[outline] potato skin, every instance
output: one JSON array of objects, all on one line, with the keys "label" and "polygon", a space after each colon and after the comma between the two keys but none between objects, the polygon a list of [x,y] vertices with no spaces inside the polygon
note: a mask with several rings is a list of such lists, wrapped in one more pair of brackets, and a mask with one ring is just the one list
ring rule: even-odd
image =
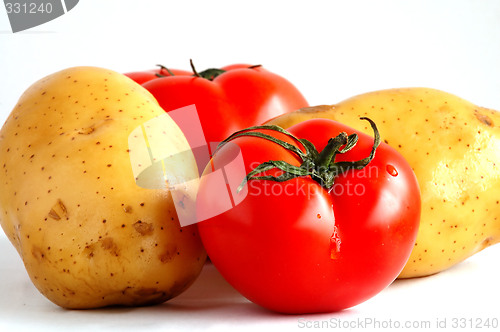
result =
[{"label": "potato skin", "polygon": [[[40,292],[53,302],[65,308],[93,308],[115,305],[135,306],[161,303],[179,294],[193,282],[200,272],[206,256],[195,226],[180,227],[171,193],[166,189],[145,189],[136,185],[129,156],[128,137],[132,130],[146,121],[165,113],[150,93],[134,82],[121,74],[105,69],[93,67],[74,67],[50,75],[33,84],[21,97],[0,132],[0,220],[2,227],[22,258],[31,279]],[[172,120],[171,132],[177,133],[164,145],[179,149],[188,149],[189,145],[181,131]],[[180,178],[192,179],[198,172],[193,158],[178,166]]]},{"label": "potato skin", "polygon": [[459,97],[439,90],[427,88],[402,88],[376,91],[352,97],[334,105],[324,105],[302,109],[276,118],[268,122],[286,128],[310,118],[326,118],[338,121],[368,134],[372,129],[358,118],[366,116],[375,121],[383,140],[401,153],[413,168],[420,186],[422,199],[421,221],[415,246],[409,259],[399,278],[406,278],[426,276],[445,270],[483,249],[500,241],[500,112],[477,106]]}]

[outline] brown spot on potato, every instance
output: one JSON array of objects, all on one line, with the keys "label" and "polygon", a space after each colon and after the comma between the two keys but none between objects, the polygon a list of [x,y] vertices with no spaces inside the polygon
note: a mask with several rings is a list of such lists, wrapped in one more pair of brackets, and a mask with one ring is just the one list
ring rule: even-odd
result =
[{"label": "brown spot on potato", "polygon": [[41,261],[45,258],[45,254],[44,254],[43,250],[42,250],[38,247],[37,246],[33,246],[32,251],[32,255],[36,260],[40,262]]},{"label": "brown spot on potato", "polygon": [[161,254],[159,256],[159,260],[163,263],[167,263],[171,261],[177,254],[177,246],[174,244],[169,244],[165,249],[165,251]]},{"label": "brown spot on potato", "polygon": [[482,241],[482,243],[480,245],[480,249],[478,250],[482,250],[486,248],[495,243],[493,240],[495,239],[493,237],[489,237]]},{"label": "brown spot on potato", "polygon": [[486,125],[490,127],[493,127],[494,125],[493,120],[489,117],[485,115],[479,113],[475,113],[476,118],[481,122]]},{"label": "brown spot on potato", "polygon": [[137,290],[136,289],[135,294],[141,297],[151,296],[153,295],[160,294],[163,292],[159,292],[156,288],[141,288]]},{"label": "brown spot on potato", "polygon": [[51,208],[48,214],[49,217],[55,220],[59,220],[63,218],[63,217],[68,218],[68,212],[66,207],[63,202],[59,199],[58,199],[57,203]]},{"label": "brown spot on potato", "polygon": [[118,247],[114,241],[111,237],[107,237],[100,240],[101,244],[101,248],[108,251],[113,255],[115,256],[119,256],[119,251]]},{"label": "brown spot on potato", "polygon": [[154,228],[152,224],[150,223],[146,223],[139,220],[133,226],[136,231],[143,236],[150,235],[153,233]]},{"label": "brown spot on potato", "polygon": [[172,294],[166,292],[152,287],[148,288],[149,287],[138,288],[127,286],[120,292],[123,297],[126,298],[126,305],[132,306],[143,305],[151,305],[158,304],[162,303],[171,298],[172,298]]}]

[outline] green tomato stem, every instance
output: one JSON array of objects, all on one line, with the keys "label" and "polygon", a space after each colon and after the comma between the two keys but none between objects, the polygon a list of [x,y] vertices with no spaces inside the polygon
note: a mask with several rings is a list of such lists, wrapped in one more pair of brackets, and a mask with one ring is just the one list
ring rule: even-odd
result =
[{"label": "green tomato stem", "polygon": [[[220,143],[216,150],[218,150],[226,143],[236,138],[244,136],[248,136],[260,138],[268,140],[297,155],[302,161],[301,166],[294,166],[284,161],[276,160],[272,160],[262,163],[248,173],[238,188],[237,192],[241,191],[246,183],[251,180],[263,180],[279,182],[283,182],[297,177],[306,176],[310,176],[321,185],[325,188],[329,190],[333,187],[335,180],[339,175],[352,169],[356,170],[360,170],[367,166],[373,159],[377,148],[380,144],[381,140],[376,124],[370,118],[362,117],[361,119],[369,122],[374,132],[374,142],[369,156],[358,161],[336,162],[335,158],[337,154],[347,152],[354,148],[358,140],[358,134],[347,135],[344,131],[329,140],[326,147],[319,153],[311,142],[305,139],[299,139],[284,129],[278,126],[265,125],[252,127],[236,132]],[[265,133],[253,130],[272,130],[286,135],[294,140],[301,145],[303,149]],[[261,174],[273,169],[278,169],[282,171],[281,175],[277,176],[265,175]]]}]

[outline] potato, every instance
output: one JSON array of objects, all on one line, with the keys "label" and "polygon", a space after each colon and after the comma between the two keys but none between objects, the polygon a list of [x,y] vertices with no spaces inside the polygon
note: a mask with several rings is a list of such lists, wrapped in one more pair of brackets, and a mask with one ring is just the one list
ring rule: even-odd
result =
[{"label": "potato", "polygon": [[375,91],[355,96],[334,105],[323,105],[302,109],[273,119],[268,122],[286,128],[311,118],[325,118],[335,120],[369,134],[371,129],[360,117],[367,116],[376,122],[383,140],[401,153],[412,167],[420,185],[422,200],[421,218],[418,236],[410,257],[399,278],[423,277],[448,269],[487,247],[500,242],[500,166],[500,112],[475,105],[457,96],[439,90],[427,88],[403,88]]},{"label": "potato", "polygon": [[[91,67],[76,67],[60,71],[44,78],[32,85],[21,97],[0,132],[0,220],[2,227],[22,258],[30,278],[41,293],[57,305],[67,308],[93,308],[114,305],[135,306],[161,303],[181,293],[193,282],[200,272],[206,256],[195,226],[180,227],[172,193],[167,188],[155,189],[142,188],[137,185],[130,156],[135,151],[128,143],[129,135],[147,121],[161,115],[168,117],[164,146],[170,154],[191,150],[182,132],[161,108],[151,94],[134,82],[121,74],[106,69]],[[198,173],[194,158],[190,152],[179,158],[173,176],[180,182],[196,178]],[[192,182],[183,186],[186,197],[194,197],[196,189]],[[8,276],[3,276],[3,282],[8,282]]]}]

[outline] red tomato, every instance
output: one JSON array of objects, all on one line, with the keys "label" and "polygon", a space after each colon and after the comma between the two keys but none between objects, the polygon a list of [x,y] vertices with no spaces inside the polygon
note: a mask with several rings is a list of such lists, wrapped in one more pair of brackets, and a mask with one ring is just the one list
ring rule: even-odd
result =
[{"label": "red tomato", "polygon": [[[155,96],[162,108],[168,112],[186,106],[195,104],[203,131],[207,142],[219,142],[235,131],[251,126],[260,124],[276,116],[308,106],[307,102],[300,92],[286,79],[268,71],[261,66],[253,66],[241,64],[237,64],[217,69],[209,69],[199,73],[200,77],[183,74],[172,76],[168,74],[159,78],[150,73],[143,73],[144,77],[135,73],[124,74],[140,83]],[[180,127],[185,131],[190,129]]]},{"label": "red tomato", "polygon": [[[372,297],[389,285],[398,275],[404,266],[414,245],[420,219],[420,192],[416,178],[410,166],[398,152],[385,143],[379,144],[373,159],[361,170],[352,169],[337,176],[330,189],[324,188],[325,182],[315,180],[310,176],[299,176],[283,182],[256,179],[249,180],[240,192],[230,190],[232,209],[222,205],[228,189],[216,183],[216,177],[208,175],[222,169],[227,179],[236,178],[235,167],[228,167],[240,153],[247,174],[261,163],[273,160],[281,160],[298,167],[303,161],[298,155],[271,141],[259,137],[244,136],[233,139],[216,151],[201,180],[197,203],[198,215],[216,215],[198,223],[199,231],[208,254],[215,266],[229,283],[251,301],[274,311],[299,314],[337,311],[354,306]],[[337,136],[340,132],[357,133],[359,140],[353,150],[335,155],[334,162],[356,161],[368,157],[374,144],[373,138],[332,120],[312,119],[291,127],[289,131],[296,137],[307,139],[321,152],[331,137]],[[266,129],[249,131],[265,133],[289,143],[305,152],[304,148],[298,141],[278,132]],[[278,176],[284,172],[274,168],[257,175]],[[327,157],[325,165],[332,166]],[[231,183],[227,187],[235,189]]]}]

